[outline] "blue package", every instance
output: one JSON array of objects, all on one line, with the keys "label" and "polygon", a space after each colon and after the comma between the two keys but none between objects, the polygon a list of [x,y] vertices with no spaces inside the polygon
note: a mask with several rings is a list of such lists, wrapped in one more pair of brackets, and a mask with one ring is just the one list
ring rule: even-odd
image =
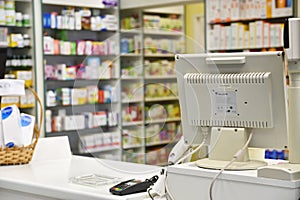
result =
[{"label": "blue package", "polygon": [[44,13],[43,16],[43,27],[46,28],[51,28],[51,14],[49,13]]}]

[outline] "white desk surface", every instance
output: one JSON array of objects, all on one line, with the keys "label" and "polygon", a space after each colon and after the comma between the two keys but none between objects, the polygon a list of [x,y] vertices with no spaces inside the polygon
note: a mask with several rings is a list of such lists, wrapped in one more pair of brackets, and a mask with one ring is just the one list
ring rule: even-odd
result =
[{"label": "white desk surface", "polygon": [[[278,180],[267,178],[263,178],[257,177],[257,170],[248,170],[246,171],[224,171],[222,175],[217,180],[213,191],[214,199],[219,200],[252,200],[256,199],[261,200],[298,200],[300,192],[300,181],[292,181]],[[219,171],[215,170],[204,169],[196,167],[194,163],[187,163],[180,165],[172,166],[168,167],[168,173],[167,182],[170,193],[174,196],[175,200],[179,199],[200,200],[205,200],[209,199],[209,187],[213,178]]]},{"label": "white desk surface", "polygon": [[96,188],[74,184],[69,182],[69,178],[71,177],[93,173],[101,175],[105,175],[118,177],[126,179],[135,178],[139,178],[143,179],[150,178],[155,174],[159,174],[160,167],[113,161],[97,159],[88,157],[72,156],[71,158],[67,159],[36,161],[26,165],[10,166],[0,166],[0,192],[6,190],[40,196],[46,198],[31,198],[34,199],[65,199],[80,200],[84,199],[93,200],[107,199],[120,200],[131,200],[148,198],[148,194],[144,193],[122,196],[116,196],[109,193],[109,188],[114,184],[101,186]]}]

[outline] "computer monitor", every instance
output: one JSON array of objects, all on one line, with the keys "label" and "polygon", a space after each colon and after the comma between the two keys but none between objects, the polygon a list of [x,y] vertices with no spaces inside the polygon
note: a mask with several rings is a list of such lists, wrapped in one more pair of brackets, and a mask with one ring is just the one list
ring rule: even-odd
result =
[{"label": "computer monitor", "polygon": [[[237,133],[248,135],[249,131],[253,131],[253,137],[249,146],[253,147],[268,148],[277,148],[284,149],[287,145],[287,105],[285,89],[286,89],[284,63],[284,52],[245,52],[241,53],[215,53],[193,54],[180,54],[175,56],[177,77],[179,92],[179,99],[181,111],[182,128],[185,141],[189,144],[194,144],[201,143],[203,136],[200,132],[199,127],[210,127],[211,136],[210,149],[214,140],[214,147],[224,154],[224,158],[220,155],[210,157],[210,154],[208,160],[227,160],[225,152],[236,144],[235,139],[230,137],[229,131],[233,136]],[[260,166],[253,165],[250,169],[255,168]],[[216,167],[204,166],[210,168]],[[221,131],[224,127],[225,131]]]}]

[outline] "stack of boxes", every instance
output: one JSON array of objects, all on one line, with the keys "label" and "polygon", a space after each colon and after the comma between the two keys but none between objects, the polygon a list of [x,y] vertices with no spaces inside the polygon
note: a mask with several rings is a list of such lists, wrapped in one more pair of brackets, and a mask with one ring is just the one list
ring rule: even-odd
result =
[{"label": "stack of boxes", "polygon": [[283,23],[271,23],[261,19],[275,18],[292,16],[293,14],[292,4],[290,0],[223,0],[213,0],[207,2],[208,23],[212,23],[207,33],[208,35],[208,50],[223,50],[244,49],[267,48],[275,48],[283,46]]}]

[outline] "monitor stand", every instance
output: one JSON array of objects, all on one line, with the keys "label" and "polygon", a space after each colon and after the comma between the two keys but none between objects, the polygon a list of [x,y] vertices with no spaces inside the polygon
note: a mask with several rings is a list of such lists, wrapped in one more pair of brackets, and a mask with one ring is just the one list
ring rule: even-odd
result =
[{"label": "monitor stand", "polygon": [[[232,160],[234,156],[239,150],[243,148],[248,139],[247,134],[248,136],[246,129],[242,128],[221,128],[213,127],[211,133],[210,150],[208,158],[202,159],[195,162],[198,167],[210,169],[222,169]],[[267,165],[267,163],[263,161],[253,160],[249,160],[249,154],[246,150],[239,158],[228,167],[227,166],[226,170],[252,170]]]}]

